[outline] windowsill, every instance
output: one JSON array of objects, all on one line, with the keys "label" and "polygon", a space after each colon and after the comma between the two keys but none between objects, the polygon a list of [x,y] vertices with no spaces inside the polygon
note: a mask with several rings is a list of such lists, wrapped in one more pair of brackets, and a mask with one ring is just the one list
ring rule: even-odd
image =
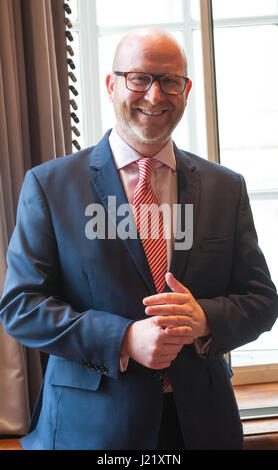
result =
[{"label": "windowsill", "polygon": [[250,384],[256,384],[271,383],[278,382],[278,363],[274,364],[269,364],[235,367],[233,364],[232,368],[233,372],[232,383],[234,386]]},{"label": "windowsill", "polygon": [[259,449],[266,450],[278,450],[278,382],[271,382],[273,383],[253,384],[234,386],[235,394],[242,418],[243,429],[244,433],[245,447],[246,450],[255,450]]}]

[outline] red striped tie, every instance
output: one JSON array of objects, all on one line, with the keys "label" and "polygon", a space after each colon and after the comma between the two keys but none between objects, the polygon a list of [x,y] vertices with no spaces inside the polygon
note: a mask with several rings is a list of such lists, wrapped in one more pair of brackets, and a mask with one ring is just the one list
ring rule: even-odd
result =
[{"label": "red striped tie", "polygon": [[165,282],[165,275],[167,271],[167,260],[166,243],[164,234],[162,214],[159,210],[159,206],[150,184],[150,177],[153,169],[157,162],[154,158],[146,157],[137,161],[139,168],[139,180],[135,189],[133,203],[133,210],[136,223],[148,262],[150,267],[157,292],[159,293],[164,290]]},{"label": "red striped tie", "polygon": [[[164,235],[163,222],[162,214],[159,210],[158,202],[151,188],[150,179],[152,171],[157,162],[154,158],[146,157],[137,161],[139,168],[139,180],[135,189],[133,203],[133,211],[137,227],[153,277],[158,294],[164,290],[165,282],[165,275],[167,271],[167,258],[166,243]],[[169,383],[168,375],[166,371],[164,374],[163,389],[167,390]]]}]

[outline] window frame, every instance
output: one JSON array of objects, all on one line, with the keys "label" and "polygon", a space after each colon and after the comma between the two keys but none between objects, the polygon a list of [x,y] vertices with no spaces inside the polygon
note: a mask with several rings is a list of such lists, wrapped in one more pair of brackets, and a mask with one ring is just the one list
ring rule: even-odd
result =
[{"label": "window frame", "polygon": [[[184,40],[188,47],[187,54],[189,62],[192,66],[190,75],[194,84],[195,74],[193,47],[193,31],[201,28],[203,63],[204,87],[206,122],[207,151],[208,160],[220,164],[220,145],[218,121],[216,79],[213,32],[215,28],[242,26],[278,25],[278,15],[272,15],[256,17],[243,17],[224,19],[213,19],[212,8],[212,0],[200,0],[200,20],[190,18],[190,0],[182,0],[184,22],[156,24],[170,31],[175,31],[179,30],[183,32]],[[101,106],[99,73],[94,72],[99,70],[99,63],[98,38],[103,35],[126,34],[131,28],[145,26],[141,24],[129,26],[97,26],[97,15],[96,2],[89,0],[77,0],[81,6],[79,18],[73,22],[72,31],[79,34],[80,48],[80,75],[82,92],[81,98],[83,113],[80,117],[81,136],[83,132],[85,146],[93,145],[100,140],[103,134],[101,119]],[[260,365],[233,367],[234,375],[232,379],[233,385],[249,384],[278,381],[278,363]],[[197,125],[196,100],[194,86],[191,93],[191,100],[195,103],[187,110],[190,123],[189,130],[189,139],[192,149],[197,148],[197,133],[194,131]],[[249,191],[250,199],[264,197],[269,191]],[[87,55],[87,43],[91,48],[91,55]],[[271,192],[272,196],[278,196],[278,189]],[[230,354],[226,354],[226,358],[230,364]],[[86,19],[90,17],[90,25]]]}]

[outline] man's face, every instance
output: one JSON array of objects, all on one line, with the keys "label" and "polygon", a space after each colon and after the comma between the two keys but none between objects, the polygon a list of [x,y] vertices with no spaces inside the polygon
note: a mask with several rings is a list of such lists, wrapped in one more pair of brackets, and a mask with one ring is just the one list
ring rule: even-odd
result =
[{"label": "man's face", "polygon": [[[134,92],[127,89],[125,83],[125,78],[113,75],[107,76],[107,86],[110,98],[113,103],[117,122],[116,127],[119,134],[129,145],[141,153],[148,155],[154,154],[165,145],[183,114],[186,104],[185,92],[181,95],[167,95],[160,90],[159,84],[156,80],[147,92]],[[176,44],[168,38],[151,36],[153,37],[140,37],[126,44],[122,50],[117,67],[120,72],[139,71],[157,75],[171,73],[186,76],[186,63]]]}]

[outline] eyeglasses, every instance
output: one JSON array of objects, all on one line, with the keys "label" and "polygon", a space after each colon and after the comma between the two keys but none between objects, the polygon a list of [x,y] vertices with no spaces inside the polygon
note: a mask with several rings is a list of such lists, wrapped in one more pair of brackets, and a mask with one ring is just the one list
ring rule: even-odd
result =
[{"label": "eyeglasses", "polygon": [[171,95],[179,95],[183,94],[187,84],[190,82],[189,78],[181,76],[175,74],[155,75],[150,74],[142,72],[124,72],[114,71],[113,73],[118,76],[124,76],[127,89],[131,91],[138,92],[147,92],[151,87],[154,81],[158,81],[161,91],[166,94]]}]

